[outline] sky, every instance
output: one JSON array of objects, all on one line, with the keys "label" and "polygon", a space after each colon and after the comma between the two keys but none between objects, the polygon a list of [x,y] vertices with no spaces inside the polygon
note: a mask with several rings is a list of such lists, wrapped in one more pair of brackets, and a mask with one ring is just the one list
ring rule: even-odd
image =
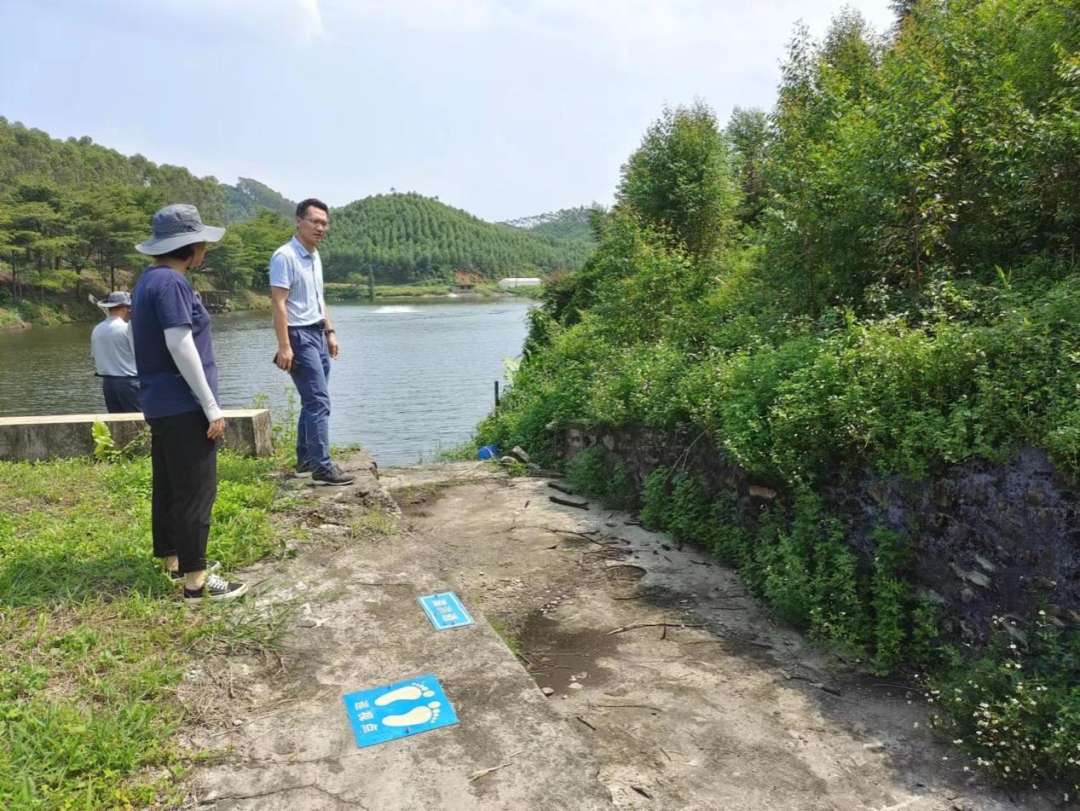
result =
[{"label": "sky", "polygon": [[[253,177],[295,200],[314,195],[335,206],[392,189],[420,192],[494,222],[612,199],[622,165],[665,106],[704,100],[724,123],[735,106],[772,108],[786,45],[800,20],[819,38],[844,0],[173,0],[0,0],[0,115],[62,138],[87,135],[105,146],[235,183],[238,177]],[[880,32],[893,22],[887,0],[846,0]]]}]

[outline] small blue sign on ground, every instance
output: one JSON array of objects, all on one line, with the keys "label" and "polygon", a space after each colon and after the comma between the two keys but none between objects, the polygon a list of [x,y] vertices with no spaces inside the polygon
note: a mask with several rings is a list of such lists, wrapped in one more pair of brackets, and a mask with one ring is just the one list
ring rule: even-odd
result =
[{"label": "small blue sign on ground", "polygon": [[358,746],[362,748],[456,724],[459,719],[434,675],[428,674],[417,678],[382,687],[348,694],[343,697],[347,712]]},{"label": "small blue sign on ground", "polygon": [[461,603],[457,596],[452,592],[443,592],[417,598],[433,626],[437,630],[444,630],[452,628],[473,625],[475,621]]}]

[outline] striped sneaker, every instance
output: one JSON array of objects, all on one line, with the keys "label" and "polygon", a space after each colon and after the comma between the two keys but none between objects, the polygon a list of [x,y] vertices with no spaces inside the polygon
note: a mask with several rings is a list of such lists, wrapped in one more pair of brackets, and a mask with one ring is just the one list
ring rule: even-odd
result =
[{"label": "striped sneaker", "polygon": [[247,584],[236,582],[229,582],[216,575],[211,574],[207,576],[206,580],[202,588],[195,590],[184,589],[184,601],[190,603],[199,603],[205,600],[214,601],[223,601],[237,598],[245,594],[248,590]]}]

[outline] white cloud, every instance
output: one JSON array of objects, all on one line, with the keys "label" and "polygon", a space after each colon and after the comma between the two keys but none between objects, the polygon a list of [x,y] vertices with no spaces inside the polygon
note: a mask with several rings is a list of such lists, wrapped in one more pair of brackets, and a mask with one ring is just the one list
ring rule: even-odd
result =
[{"label": "white cloud", "polygon": [[[154,28],[164,21],[176,24],[189,24],[196,22],[219,29],[224,25],[279,37],[299,35],[302,41],[309,42],[326,34],[319,0],[185,0],[182,7],[151,5],[141,0],[110,0],[111,7],[135,26],[141,21],[153,21]],[[83,13],[91,13],[87,7]]]},{"label": "white cloud", "polygon": [[491,30],[505,14],[500,0],[322,0],[327,12],[345,18],[358,18],[364,20],[379,20],[419,30],[442,33],[473,33]]},{"label": "white cloud", "polygon": [[[445,36],[474,35],[522,43],[523,48],[547,47],[563,48],[627,74],[645,69],[660,74],[719,78],[724,73],[731,82],[748,73],[767,74],[774,82],[777,63],[797,21],[804,20],[818,37],[824,34],[831,18],[841,9],[842,0],[767,0],[755,3],[742,0],[300,0],[320,4],[325,17],[344,24],[330,26],[343,44],[356,32],[352,24],[378,24]],[[886,0],[847,0],[847,4],[864,13],[871,25],[881,31],[892,22]]]}]

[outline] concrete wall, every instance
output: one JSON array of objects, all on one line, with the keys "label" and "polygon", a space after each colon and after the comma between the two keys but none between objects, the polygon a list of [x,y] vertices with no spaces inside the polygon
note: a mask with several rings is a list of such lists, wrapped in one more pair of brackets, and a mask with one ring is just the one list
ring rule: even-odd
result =
[{"label": "concrete wall", "polygon": [[[96,420],[107,425],[117,447],[124,447],[133,442],[144,442],[147,448],[148,428],[141,414],[92,414],[31,417],[16,417],[0,418],[0,460],[19,461],[34,461],[92,455],[94,448],[92,428]],[[243,454],[264,457],[273,453],[270,411],[263,409],[225,411],[226,434],[221,446],[236,450]]]}]

